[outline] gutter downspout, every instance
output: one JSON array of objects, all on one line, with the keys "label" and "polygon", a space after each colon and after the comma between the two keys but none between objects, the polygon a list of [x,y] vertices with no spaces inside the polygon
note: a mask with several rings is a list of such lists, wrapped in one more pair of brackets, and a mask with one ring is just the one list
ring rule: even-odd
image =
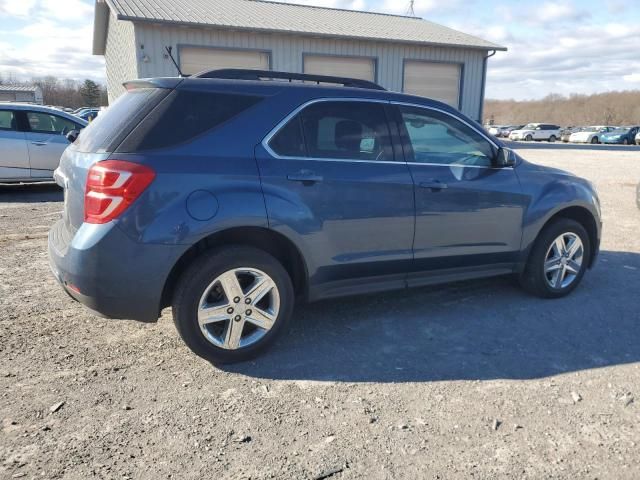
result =
[{"label": "gutter downspout", "polygon": [[492,50],[489,54],[484,57],[483,64],[483,74],[481,92],[481,101],[479,115],[478,123],[483,124],[484,105],[485,99],[485,95],[486,81],[487,73],[488,59],[494,56],[497,52],[497,50]]}]

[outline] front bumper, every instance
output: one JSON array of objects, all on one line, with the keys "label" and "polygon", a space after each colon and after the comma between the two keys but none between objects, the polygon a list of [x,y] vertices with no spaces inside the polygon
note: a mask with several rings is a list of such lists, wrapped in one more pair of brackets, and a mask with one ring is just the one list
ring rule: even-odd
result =
[{"label": "front bumper", "polygon": [[147,322],[156,321],[160,313],[163,289],[170,272],[185,248],[181,246],[140,244],[131,239],[116,224],[94,225],[84,224],[73,236],[68,235],[63,220],[59,220],[49,232],[48,248],[51,271],[67,293],[74,299],[101,316],[119,319],[129,319]]}]

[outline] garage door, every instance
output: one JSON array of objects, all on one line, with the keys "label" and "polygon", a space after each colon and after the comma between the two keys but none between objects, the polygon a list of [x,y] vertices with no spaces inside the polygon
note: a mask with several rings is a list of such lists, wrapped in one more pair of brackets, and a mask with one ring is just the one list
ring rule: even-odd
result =
[{"label": "garage door", "polygon": [[461,65],[455,64],[435,63],[418,61],[406,61],[404,71],[404,85],[403,92],[430,98],[444,102],[459,109]]},{"label": "garage door", "polygon": [[344,77],[375,81],[375,59],[359,57],[325,56],[323,55],[304,55],[304,72],[312,74]]},{"label": "garage door", "polygon": [[269,53],[262,51],[252,51],[201,47],[183,46],[179,48],[180,66],[184,74],[194,74],[205,70],[229,68],[256,69],[269,70]]}]

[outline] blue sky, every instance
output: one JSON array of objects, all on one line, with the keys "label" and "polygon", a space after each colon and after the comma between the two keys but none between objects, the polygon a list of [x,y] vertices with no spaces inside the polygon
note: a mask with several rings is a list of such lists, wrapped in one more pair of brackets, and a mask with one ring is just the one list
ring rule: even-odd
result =
[{"label": "blue sky", "polygon": [[[590,93],[617,90],[640,89],[640,3],[636,0],[564,0],[525,2],[497,0],[414,0],[416,15],[509,47],[509,52],[500,52],[490,60],[486,97],[524,99],[539,98],[551,93]],[[91,55],[93,8],[94,0],[0,0],[0,75],[22,79],[49,74],[67,78],[105,80],[103,58]],[[409,0],[297,0],[292,3],[406,14]]]}]

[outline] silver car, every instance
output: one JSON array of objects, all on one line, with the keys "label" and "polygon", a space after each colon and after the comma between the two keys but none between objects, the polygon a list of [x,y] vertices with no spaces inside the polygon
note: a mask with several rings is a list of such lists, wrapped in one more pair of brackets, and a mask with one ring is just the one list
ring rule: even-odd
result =
[{"label": "silver car", "polygon": [[88,123],[84,120],[62,111],[54,108],[28,104],[8,103],[0,103],[0,182],[29,182],[51,180],[53,176],[53,171],[57,168],[61,155],[69,143],[65,135],[72,130],[79,130],[85,127]]}]

